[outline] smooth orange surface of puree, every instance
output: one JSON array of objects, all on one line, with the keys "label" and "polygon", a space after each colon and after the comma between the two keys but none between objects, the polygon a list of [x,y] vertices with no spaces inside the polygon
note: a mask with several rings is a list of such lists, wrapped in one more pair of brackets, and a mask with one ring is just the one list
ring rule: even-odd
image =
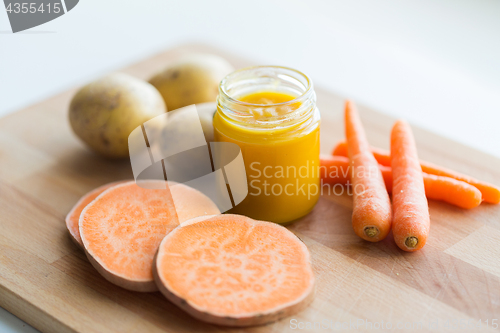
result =
[{"label": "smooth orange surface of puree", "polygon": [[242,102],[254,104],[263,104],[268,105],[282,103],[287,102],[293,100],[295,96],[279,92],[275,92],[263,91],[264,92],[259,92],[239,97],[238,100]]},{"label": "smooth orange surface of puree", "polygon": [[[319,118],[315,119],[312,111],[310,117],[287,127],[280,126],[263,128],[242,125],[231,122],[219,109],[214,118],[215,141],[236,143],[241,149],[246,169],[249,192],[247,197],[229,213],[245,215],[255,219],[285,224],[307,214],[314,206],[318,200],[320,191],[319,176]],[[239,101],[252,104],[264,104],[269,105],[292,101],[296,97],[280,92],[264,91],[238,97]],[[250,122],[280,115],[300,106],[300,102],[275,106],[271,109],[265,108],[260,108],[256,105],[249,107],[249,113],[254,116],[247,119]]]}]

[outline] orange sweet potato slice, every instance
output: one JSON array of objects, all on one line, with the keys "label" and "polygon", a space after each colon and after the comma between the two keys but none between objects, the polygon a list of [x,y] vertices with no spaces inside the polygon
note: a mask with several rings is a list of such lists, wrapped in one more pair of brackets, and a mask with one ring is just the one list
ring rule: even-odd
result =
[{"label": "orange sweet potato slice", "polygon": [[179,223],[201,216],[220,214],[220,211],[213,201],[197,190],[186,185],[172,182],[169,182],[170,186],[170,191],[174,201]]},{"label": "orange sweet potato slice", "polygon": [[[184,194],[189,193],[189,198],[194,208],[199,202],[206,209],[202,211],[208,215],[220,213],[215,205],[210,206],[211,200],[200,192],[181,184],[174,185],[175,189],[148,189],[142,188],[132,181],[114,186],[104,191],[82,211],[79,222],[80,233],[88,259],[97,270],[109,281],[126,289],[145,292],[157,290],[152,273],[153,259],[158,246],[163,238],[179,224],[172,196],[172,192]],[[176,194],[177,201],[184,196]],[[201,212],[195,210],[195,214]]]},{"label": "orange sweet potato slice", "polygon": [[70,237],[75,244],[83,250],[83,244],[80,235],[79,230],[78,223],[81,213],[86,206],[91,202],[99,195],[107,189],[120,183],[122,183],[119,180],[118,182],[114,182],[103,185],[87,193],[82,197],[78,201],[67,215],[65,219],[67,229],[68,229]]},{"label": "orange sweet potato slice", "polygon": [[265,324],[293,314],[308,305],[314,296],[314,278],[308,250],[304,243],[290,231],[279,225],[273,223],[253,220],[243,216],[226,214],[216,216],[200,221],[199,219],[187,221],[168,234],[160,244],[153,267],[153,273],[159,289],[167,298],[194,317],[204,321],[220,325],[235,326],[247,326]]}]

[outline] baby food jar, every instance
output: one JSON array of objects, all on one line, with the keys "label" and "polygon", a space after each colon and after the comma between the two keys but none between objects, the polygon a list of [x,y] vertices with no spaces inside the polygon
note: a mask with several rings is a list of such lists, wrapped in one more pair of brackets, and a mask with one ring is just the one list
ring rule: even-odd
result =
[{"label": "baby food jar", "polygon": [[236,143],[240,147],[245,165],[248,187],[248,196],[241,202],[228,213],[245,215],[251,218],[285,224],[297,219],[309,213],[317,202],[320,194],[319,158],[320,144],[320,115],[316,105],[316,97],[311,80],[304,74],[291,68],[272,66],[260,66],[242,69],[234,72],[220,82],[216,113],[214,117],[214,131],[215,141]]}]

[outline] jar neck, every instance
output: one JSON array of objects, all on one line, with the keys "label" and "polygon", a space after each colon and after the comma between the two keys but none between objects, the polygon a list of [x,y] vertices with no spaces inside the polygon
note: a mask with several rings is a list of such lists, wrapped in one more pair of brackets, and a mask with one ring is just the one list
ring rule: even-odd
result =
[{"label": "jar neck", "polygon": [[[304,74],[291,68],[275,66],[256,66],[242,69],[234,72],[223,79],[219,86],[219,94],[217,100],[218,112],[223,119],[236,125],[259,129],[292,127],[305,121],[312,117],[316,108],[316,95],[314,91],[312,81]],[[275,92],[295,96],[292,100],[286,102],[271,104],[257,104],[242,102],[237,98],[257,92]]]}]

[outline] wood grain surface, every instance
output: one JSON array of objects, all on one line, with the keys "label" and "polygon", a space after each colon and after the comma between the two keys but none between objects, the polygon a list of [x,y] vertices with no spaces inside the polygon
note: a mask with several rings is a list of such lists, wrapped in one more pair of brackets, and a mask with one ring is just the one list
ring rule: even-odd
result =
[{"label": "wood grain surface", "polygon": [[[500,332],[491,325],[500,319],[500,206],[484,204],[474,210],[464,210],[439,202],[430,201],[431,230],[425,249],[415,253],[404,253],[397,248],[391,236],[379,243],[368,243],[357,237],[351,227],[351,198],[346,195],[324,194],[312,213],[289,226],[309,247],[317,280],[316,299],[305,311],[270,325],[245,329],[224,328],[202,323],[190,317],[157,293],[133,293],[110,284],[95,271],[82,253],[71,241],[65,229],[64,217],[81,195],[103,183],[132,177],[129,160],[111,162],[94,155],[71,132],[67,118],[67,109],[75,87],[65,92],[0,119],[0,305],[42,331],[49,332],[205,332],[227,331],[276,332],[296,331],[303,327],[305,331],[366,331],[388,329],[410,332],[435,331]],[[500,160],[439,136],[414,127],[420,157],[493,183],[500,184]],[[328,153],[336,141],[343,137],[342,98],[316,87],[318,103],[322,116],[322,152]],[[147,78],[176,58],[188,52],[205,51],[225,56],[236,68],[255,64],[215,49],[200,45],[187,45],[156,55],[122,70],[141,78]],[[361,106],[360,112],[370,143],[387,149],[393,118]]]}]

